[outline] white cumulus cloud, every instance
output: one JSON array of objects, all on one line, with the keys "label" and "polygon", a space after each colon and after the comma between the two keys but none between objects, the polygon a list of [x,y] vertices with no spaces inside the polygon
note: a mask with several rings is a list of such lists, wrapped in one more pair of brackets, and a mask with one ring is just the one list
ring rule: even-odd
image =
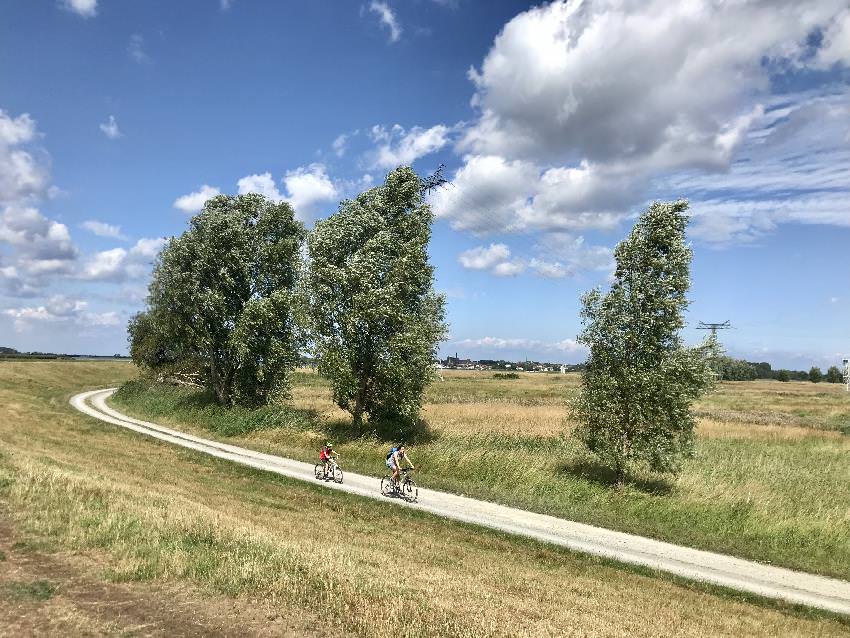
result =
[{"label": "white cumulus cloud", "polygon": [[511,251],[505,244],[495,243],[485,247],[477,247],[464,251],[459,255],[458,260],[463,267],[472,270],[486,270],[497,276],[504,277],[510,277],[519,274],[525,270],[525,264],[520,260],[510,260]]},{"label": "white cumulus cloud", "polygon": [[94,17],[97,12],[97,0],[61,0],[61,6],[67,10],[77,14],[85,18]]},{"label": "white cumulus cloud", "polygon": [[82,280],[120,282],[145,277],[149,271],[152,262],[167,240],[160,238],[144,238],[137,241],[135,245],[129,250],[119,247],[95,253],[89,257],[83,265],[81,271],[77,276]]},{"label": "white cumulus cloud", "polygon": [[195,213],[201,210],[207,200],[212,198],[221,194],[220,188],[204,184],[198,190],[179,197],[174,201],[173,206],[182,211],[188,213]]},{"label": "white cumulus cloud", "polygon": [[487,270],[510,257],[510,249],[504,244],[499,243],[497,244],[492,244],[488,247],[478,247],[467,250],[459,255],[458,260],[464,268],[479,270]]},{"label": "white cumulus cloud", "polygon": [[27,146],[37,138],[36,122],[26,113],[13,117],[0,108],[0,205],[22,202],[29,199],[46,196],[49,185],[49,173],[44,162],[38,160],[32,149]]},{"label": "white cumulus cloud", "polygon": [[[737,172],[754,180],[760,165],[753,160],[762,147],[761,159],[773,163],[765,139],[775,127],[788,137],[786,168],[795,160],[802,165],[794,178],[804,181],[806,160],[826,166],[824,152],[831,155],[833,170],[813,171],[819,179],[850,172],[837,147],[849,143],[850,115],[834,103],[849,94],[843,84],[817,86],[806,96],[773,96],[772,74],[846,68],[850,62],[850,10],[844,0],[715,3],[708,0],[674,3],[659,0],[601,0],[593,3],[559,0],[523,11],[504,26],[482,63],[468,74],[475,86],[472,103],[478,114],[456,143],[465,160],[453,178],[456,187],[433,194],[434,211],[458,229],[479,233],[613,229],[652,196],[677,197],[692,193],[674,188],[685,174],[690,181],[738,181]],[[705,198],[695,235],[711,240],[748,241],[782,222],[808,220],[812,223],[832,223],[847,212],[836,206],[848,192],[825,189],[819,192],[798,192],[790,203],[782,193],[761,193],[751,199],[765,201],[763,206],[739,197]],[[802,111],[831,91],[840,93],[814,117]],[[829,139],[814,132],[819,118],[832,126]],[[790,120],[809,119],[814,125],[805,131]],[[782,171],[765,171],[765,176],[781,181]],[[562,269],[539,264],[552,275]]]},{"label": "white cumulus cloud", "polygon": [[375,168],[393,169],[401,165],[409,165],[419,158],[435,152],[445,147],[449,142],[450,128],[442,124],[428,128],[414,127],[407,131],[397,123],[389,130],[381,126],[373,127],[371,133],[373,140],[379,143],[374,155],[373,164]]},{"label": "white cumulus cloud", "polygon": [[271,173],[267,172],[260,174],[254,174],[246,176],[238,180],[237,187],[239,194],[258,193],[274,201],[279,201],[284,199],[277,187]]},{"label": "white cumulus cloud", "polygon": [[295,169],[287,172],[283,178],[283,182],[287,192],[287,200],[293,207],[299,219],[308,220],[319,211],[319,207],[325,203],[338,199],[338,191],[337,187],[327,174],[324,165],[315,163],[308,166]]}]

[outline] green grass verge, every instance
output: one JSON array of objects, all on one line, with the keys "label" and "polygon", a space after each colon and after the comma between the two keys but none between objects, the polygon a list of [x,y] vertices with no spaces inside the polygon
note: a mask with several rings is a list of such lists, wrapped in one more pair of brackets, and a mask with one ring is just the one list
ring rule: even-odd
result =
[{"label": "green grass verge", "polygon": [[[452,435],[440,433],[413,446],[411,456],[421,469],[417,479],[420,484],[682,544],[844,578],[850,578],[850,492],[845,488],[850,478],[850,441],[814,436],[792,440],[721,438],[698,440],[697,455],[675,482],[653,475],[636,475],[621,493],[611,490],[609,472],[602,468],[571,439],[563,436],[528,436],[497,434]],[[312,463],[322,440],[332,437],[341,453],[343,469],[376,475],[382,474],[385,443],[373,437],[354,437],[345,423],[321,421],[316,415],[286,407],[269,407],[254,411],[221,409],[190,389],[137,381],[124,385],[112,400],[117,407],[132,415],[226,436],[251,447]]]},{"label": "green grass verge", "polygon": [[45,601],[50,599],[55,593],[57,589],[57,585],[45,580],[6,583],[0,587],[0,595],[5,598],[18,602],[29,601]]}]

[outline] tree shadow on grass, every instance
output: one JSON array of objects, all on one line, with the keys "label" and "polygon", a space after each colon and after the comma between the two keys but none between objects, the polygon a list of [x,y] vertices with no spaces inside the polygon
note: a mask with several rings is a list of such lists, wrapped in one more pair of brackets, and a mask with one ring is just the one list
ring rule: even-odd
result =
[{"label": "tree shadow on grass", "polygon": [[257,408],[235,407],[223,407],[217,401],[213,392],[206,389],[193,389],[182,392],[172,403],[176,411],[205,415],[198,420],[211,430],[226,436],[233,436],[259,430],[282,428],[320,433],[324,438],[340,443],[349,443],[366,437],[375,438],[382,442],[414,444],[428,443],[437,439],[438,435],[423,418],[411,419],[396,415],[373,416],[358,430],[349,418],[325,419],[317,410],[296,408],[284,402]]},{"label": "tree shadow on grass", "polygon": [[[614,469],[591,459],[584,459],[575,461],[566,462],[560,465],[559,471],[598,485],[613,489],[616,484],[616,475]],[[672,480],[657,476],[626,473],[625,485],[646,494],[664,496],[669,495],[673,490],[675,485]]]},{"label": "tree shadow on grass", "polygon": [[350,419],[336,419],[316,422],[316,429],[322,431],[332,440],[344,443],[360,440],[365,437],[374,438],[381,442],[388,442],[410,444],[430,443],[437,439],[438,435],[424,419],[409,420],[405,419],[379,418],[373,418],[364,423],[362,429],[357,430]]}]

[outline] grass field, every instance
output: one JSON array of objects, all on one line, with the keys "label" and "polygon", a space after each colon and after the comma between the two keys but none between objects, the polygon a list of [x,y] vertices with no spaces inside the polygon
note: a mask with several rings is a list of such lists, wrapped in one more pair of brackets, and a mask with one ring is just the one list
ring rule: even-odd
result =
[{"label": "grass field", "polygon": [[[0,569],[0,626],[17,635],[174,635],[212,632],[247,635],[313,635],[326,632],[371,636],[633,635],[638,636],[774,636],[845,635],[848,620],[770,603],[613,565],[601,560],[478,529],[254,471],[158,443],[74,412],[67,403],[69,396],[86,388],[116,385],[134,374],[130,365],[120,363],[16,362],[0,364],[0,561],[11,569]],[[294,421],[286,431],[264,430],[263,435],[291,436]],[[307,381],[298,402],[310,401]]]},{"label": "grass field", "polygon": [[[768,382],[725,383],[697,406],[700,419],[696,457],[675,481],[652,475],[635,475],[622,494],[609,489],[612,477],[571,439],[566,401],[578,388],[578,375],[523,374],[519,380],[495,379],[490,373],[450,372],[429,388],[424,412],[429,428],[410,449],[421,484],[679,543],[850,579],[850,438],[839,431],[850,419],[850,399],[839,385]],[[328,388],[321,378],[305,371],[298,375],[291,407],[275,407],[253,412],[221,410],[190,389],[141,383],[125,387],[113,401],[126,412],[232,440],[253,448],[307,461],[313,460],[323,440],[330,438],[337,443],[345,469],[381,475],[386,443],[373,436],[355,437],[349,427],[350,419],[330,401]]]}]

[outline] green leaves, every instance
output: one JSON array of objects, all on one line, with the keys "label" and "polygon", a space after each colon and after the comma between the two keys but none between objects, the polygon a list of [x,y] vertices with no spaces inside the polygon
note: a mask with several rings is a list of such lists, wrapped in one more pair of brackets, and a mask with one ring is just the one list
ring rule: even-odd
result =
[{"label": "green leaves", "polygon": [[221,195],[207,201],[203,211],[191,219],[189,230],[169,242],[158,258],[149,288],[148,309],[132,319],[130,326],[131,355],[136,363],[161,375],[190,374],[213,391],[221,404],[260,405],[289,392],[288,375],[296,363],[304,338],[296,324],[294,292],[299,272],[299,252],[305,233],[288,203],[274,203],[255,193],[233,197]]},{"label": "green leaves", "polygon": [[574,433],[589,449],[615,468],[618,483],[622,483],[627,466],[640,463],[658,472],[676,472],[683,459],[692,454],[694,419],[690,411],[691,403],[712,385],[714,377],[709,365],[715,347],[709,344],[696,348],[683,348],[678,331],[684,326],[683,313],[688,304],[686,294],[690,286],[689,271],[692,253],[685,241],[687,201],[655,203],[643,213],[630,235],[615,248],[616,267],[613,284],[606,294],[594,289],[582,298],[583,330],[578,339],[590,349],[581,392],[572,406],[573,415],[580,424]]},{"label": "green leaves", "polygon": [[308,239],[308,274],[305,288],[311,333],[319,362],[319,371],[330,379],[337,404],[351,412],[358,427],[364,416],[387,418],[415,419],[418,415],[425,385],[431,380],[437,344],[445,337],[444,299],[433,291],[433,269],[428,260],[427,249],[433,215],[420,194],[420,180],[411,168],[402,167],[390,173],[384,185],[369,189],[353,200],[343,201],[336,215],[318,223]]}]

